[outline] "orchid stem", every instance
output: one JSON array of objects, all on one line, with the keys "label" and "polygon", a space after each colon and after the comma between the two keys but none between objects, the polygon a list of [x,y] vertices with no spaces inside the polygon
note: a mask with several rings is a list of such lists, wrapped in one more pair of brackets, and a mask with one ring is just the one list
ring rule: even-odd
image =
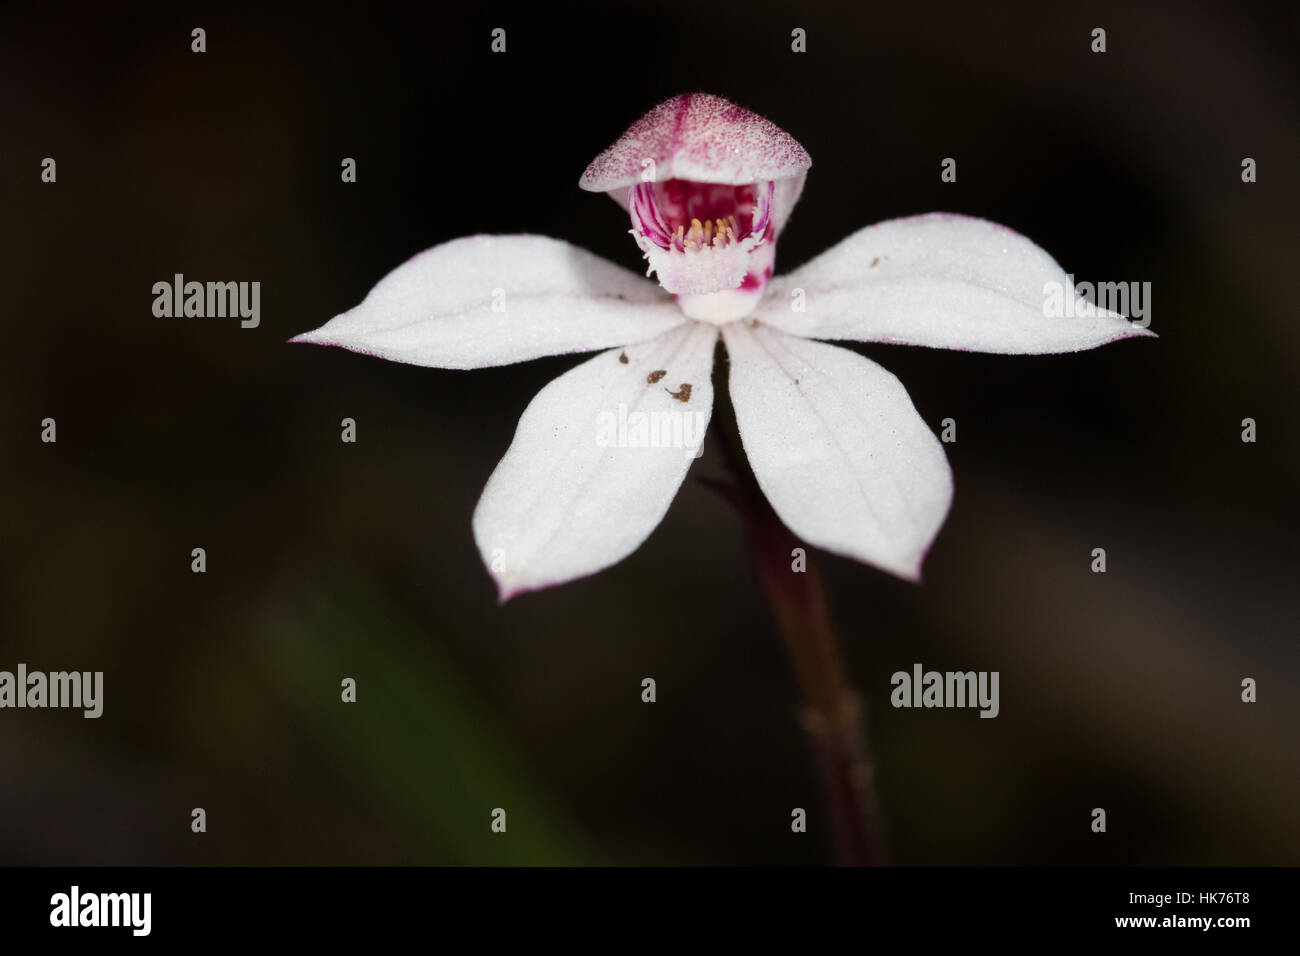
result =
[{"label": "orchid stem", "polygon": [[[880,865],[883,861],[880,817],[871,762],[866,749],[861,699],[851,686],[835,634],[822,577],[809,549],[784,526],[761,492],[744,455],[733,411],[723,388],[721,400],[716,402],[715,419],[734,483],[706,482],[735,506],[746,522],[753,568],[782,635],[803,698],[802,723],[809,736],[822,778],[825,801],[830,813],[836,863],[853,866]],[[715,381],[725,381],[725,367],[715,370]],[[717,364],[724,366],[724,351],[719,347]]]}]

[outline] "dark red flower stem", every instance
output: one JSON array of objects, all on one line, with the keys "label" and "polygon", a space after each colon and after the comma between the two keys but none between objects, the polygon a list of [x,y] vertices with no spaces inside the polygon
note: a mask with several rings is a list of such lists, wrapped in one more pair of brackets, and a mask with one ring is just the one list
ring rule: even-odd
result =
[{"label": "dark red flower stem", "polygon": [[[714,420],[733,482],[705,481],[736,507],[746,524],[753,569],[781,632],[803,698],[802,723],[809,736],[821,774],[825,800],[830,816],[836,862],[842,865],[880,865],[883,861],[880,819],[871,763],[866,750],[861,700],[850,685],[831,619],[825,588],[813,553],[785,527],[762,494],[744,455],[734,414],[726,393],[726,353],[720,346],[715,374],[716,393]],[[804,571],[795,570],[796,549],[802,549]]]}]

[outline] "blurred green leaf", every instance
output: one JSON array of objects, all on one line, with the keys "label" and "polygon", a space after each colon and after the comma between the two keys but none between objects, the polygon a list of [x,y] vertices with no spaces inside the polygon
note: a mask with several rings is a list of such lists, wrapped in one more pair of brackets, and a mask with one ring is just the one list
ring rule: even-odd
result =
[{"label": "blurred green leaf", "polygon": [[[581,865],[599,862],[491,726],[492,721],[418,627],[356,590],[312,598],[301,615],[276,614],[265,638],[270,676],[283,687],[286,700],[299,711],[303,723],[346,773],[421,840],[420,862],[451,865]],[[342,681],[347,676],[357,681],[356,703],[342,702]],[[506,810],[507,832],[491,832],[492,810]]]}]

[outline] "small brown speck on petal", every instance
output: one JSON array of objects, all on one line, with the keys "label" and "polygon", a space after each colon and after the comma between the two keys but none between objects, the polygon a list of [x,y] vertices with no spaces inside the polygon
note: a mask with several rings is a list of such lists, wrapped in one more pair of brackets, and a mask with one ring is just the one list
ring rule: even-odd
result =
[{"label": "small brown speck on petal", "polygon": [[626,352],[621,352],[619,358],[619,362],[622,364],[628,364],[629,360]]},{"label": "small brown speck on petal", "polygon": [[692,385],[688,383],[683,383],[679,385],[679,390],[675,392],[665,389],[674,399],[684,403],[689,401],[692,390]]},{"label": "small brown speck on petal", "polygon": [[876,256],[871,263],[871,267],[874,267],[879,264],[880,260],[880,256]]},{"label": "small brown speck on petal", "polygon": [[647,377],[647,384],[655,384],[665,377],[667,373],[666,370],[656,370],[649,373]]}]

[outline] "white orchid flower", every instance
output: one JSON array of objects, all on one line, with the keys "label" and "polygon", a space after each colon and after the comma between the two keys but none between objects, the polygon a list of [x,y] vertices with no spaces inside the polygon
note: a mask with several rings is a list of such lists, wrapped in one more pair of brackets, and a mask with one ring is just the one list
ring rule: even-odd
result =
[{"label": "white orchid flower", "polygon": [[633,552],[661,522],[693,459],[680,448],[600,441],[597,431],[628,410],[665,417],[690,411],[706,424],[713,400],[711,377],[719,333],[730,360],[729,384],[740,435],[759,486],[787,528],[808,543],[913,580],[950,507],[953,479],[941,446],[894,375],[858,354],[816,340],[894,343],[1011,354],[1061,353],[1152,333],[1079,299],[1059,316],[1046,306],[1051,288],[1076,298],[1071,280],[1047,253],[1010,229],[978,219],[940,213],[883,222],[862,229],[788,275],[772,279],[776,240],[801,192],[810,157],[793,138],[767,120],[713,95],[686,94],[657,106],[592,162],[579,186],[609,195],[629,212],[632,234],[658,284],[557,239],[527,235],[477,236],[454,240],[420,253],[381,280],[360,305],[292,341],[332,345],[399,362],[452,370],[496,366],[562,353],[600,351],[541,390],[524,412],[508,451],[488,481],[472,521],[477,545],[504,601],[517,594],[567,582],[609,567]]}]

